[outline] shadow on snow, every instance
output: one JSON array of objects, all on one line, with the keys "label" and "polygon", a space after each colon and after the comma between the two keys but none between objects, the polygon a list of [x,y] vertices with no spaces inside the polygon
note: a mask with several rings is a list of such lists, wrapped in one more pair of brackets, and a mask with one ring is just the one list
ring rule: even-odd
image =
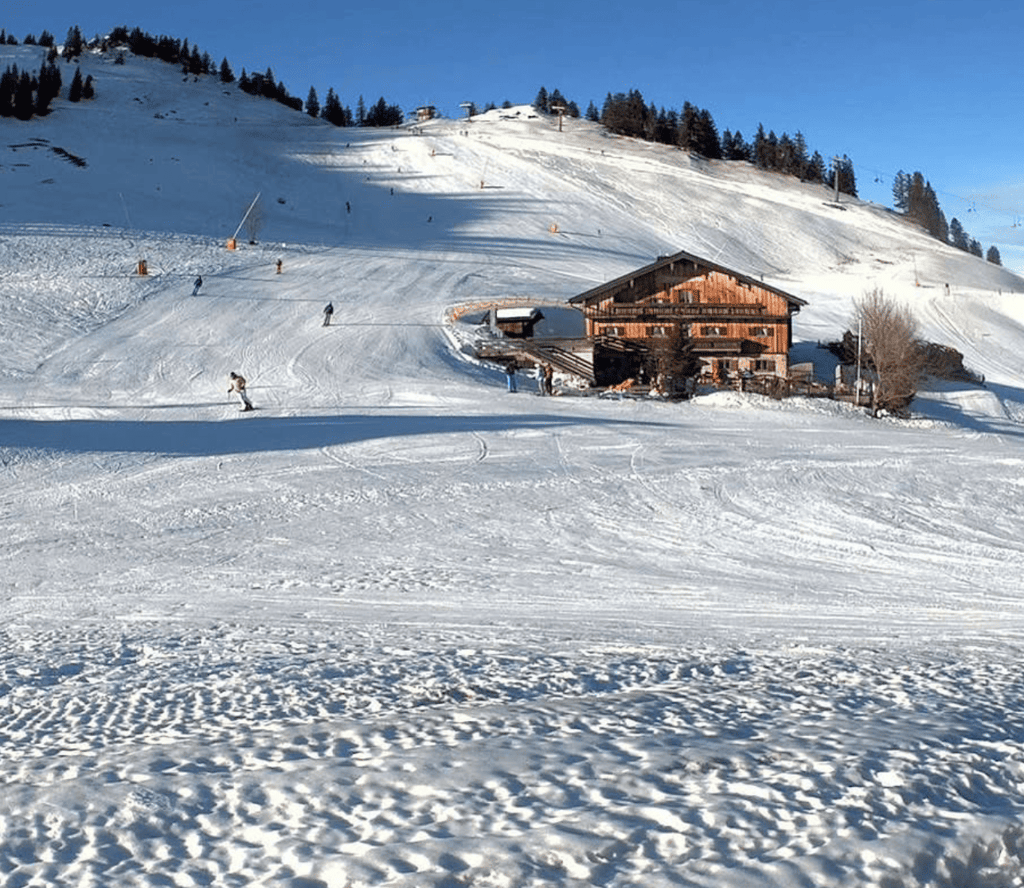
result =
[{"label": "shadow on snow", "polygon": [[586,425],[661,425],[653,422],[540,415],[512,416],[491,416],[332,415],[271,418],[252,416],[224,421],[33,420],[0,420],[0,440],[7,447],[75,453],[151,453],[172,456],[206,456],[311,449],[403,436],[529,430]]}]

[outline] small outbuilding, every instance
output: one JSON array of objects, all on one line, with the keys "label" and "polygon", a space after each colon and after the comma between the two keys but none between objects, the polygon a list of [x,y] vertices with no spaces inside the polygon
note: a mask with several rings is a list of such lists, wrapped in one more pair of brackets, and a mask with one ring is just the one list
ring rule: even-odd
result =
[{"label": "small outbuilding", "polygon": [[501,308],[494,310],[494,326],[508,338],[515,338],[524,339],[533,337],[536,324],[545,317],[538,308],[530,306]]}]

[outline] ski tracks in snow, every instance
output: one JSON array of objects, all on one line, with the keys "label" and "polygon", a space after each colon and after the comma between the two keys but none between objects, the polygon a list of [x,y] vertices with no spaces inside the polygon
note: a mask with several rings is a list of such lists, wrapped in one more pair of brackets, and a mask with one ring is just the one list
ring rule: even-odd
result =
[{"label": "ski tracks in snow", "polygon": [[[1013,702],[1022,694],[1016,653],[933,652],[928,663],[870,650],[672,648],[583,645],[539,634],[527,645],[512,627],[494,627],[490,642],[434,625],[418,638],[382,626],[305,629],[224,623],[152,639],[142,625],[41,633],[19,624],[0,637],[0,748],[7,763],[0,866],[16,878],[66,884],[116,877],[123,886],[156,886],[170,878],[264,886],[295,878],[354,884],[537,886],[554,884],[671,885],[677,877],[710,888],[746,862],[757,867],[759,885],[782,886],[826,868],[840,887],[910,884],[927,869],[934,885],[951,887],[966,868],[1012,863],[1016,837],[996,825],[1021,813],[993,804],[1005,788],[1012,799],[1024,764],[1013,740],[1021,729]],[[970,839],[934,844],[936,830],[953,835],[965,813],[996,815],[982,848],[999,847],[971,858]],[[862,855],[860,849],[895,833],[916,859],[913,872],[891,855]],[[974,689],[970,703],[961,702],[965,682]]]}]

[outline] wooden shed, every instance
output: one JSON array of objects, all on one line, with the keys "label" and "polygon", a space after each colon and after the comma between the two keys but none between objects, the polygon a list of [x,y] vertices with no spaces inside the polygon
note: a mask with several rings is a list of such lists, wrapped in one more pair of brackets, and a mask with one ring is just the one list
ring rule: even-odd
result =
[{"label": "wooden shed", "polygon": [[575,296],[569,302],[582,308],[589,339],[614,338],[643,344],[672,334],[675,328],[683,328],[703,366],[703,374],[712,378],[752,374],[787,377],[789,369],[789,350],[792,344],[792,318],[806,302],[764,282],[686,252],[679,252]]},{"label": "wooden shed", "polygon": [[531,338],[534,333],[534,328],[538,322],[544,318],[543,313],[536,307],[525,306],[519,307],[500,308],[495,310],[495,325],[507,338]]}]

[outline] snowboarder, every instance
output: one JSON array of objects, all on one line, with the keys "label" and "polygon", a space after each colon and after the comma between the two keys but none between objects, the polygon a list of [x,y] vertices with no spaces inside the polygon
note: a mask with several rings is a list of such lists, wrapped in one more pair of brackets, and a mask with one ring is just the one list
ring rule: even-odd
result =
[{"label": "snowboarder", "polygon": [[331,321],[332,316],[334,311],[333,305],[330,301],[323,310],[323,326],[329,326]]},{"label": "snowboarder", "polygon": [[200,274],[195,280],[194,283],[194,287],[193,291],[192,296],[196,296],[203,283],[203,280]]},{"label": "snowboarder", "polygon": [[246,379],[233,371],[230,374],[230,381],[228,393],[234,392],[238,394],[243,405],[242,411],[252,411],[254,408],[246,392]]},{"label": "snowboarder", "polygon": [[515,362],[511,362],[506,365],[506,371],[508,391],[511,393],[517,392],[516,367]]}]

